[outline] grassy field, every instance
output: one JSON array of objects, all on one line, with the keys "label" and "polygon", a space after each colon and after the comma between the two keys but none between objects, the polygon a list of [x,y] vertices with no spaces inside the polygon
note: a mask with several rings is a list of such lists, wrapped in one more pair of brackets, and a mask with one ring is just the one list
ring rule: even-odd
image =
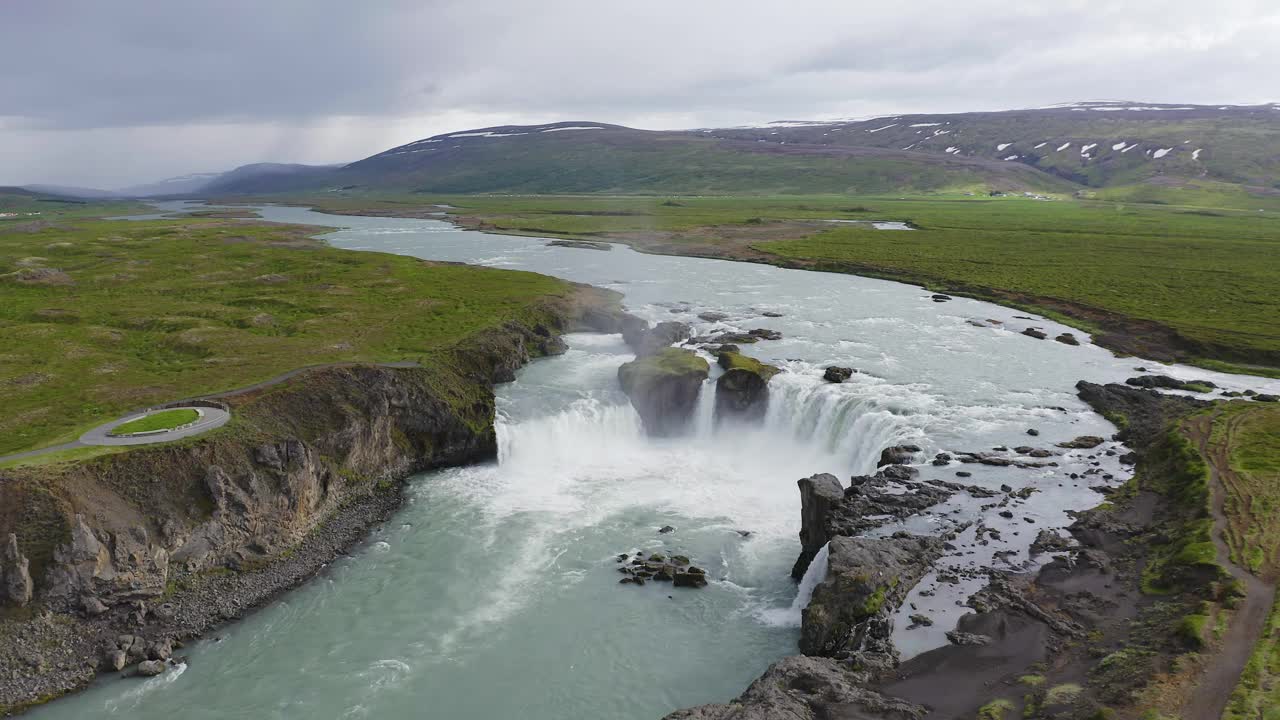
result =
[{"label": "grassy field", "polygon": [[191,423],[198,419],[199,415],[197,411],[190,409],[176,409],[151,413],[132,421],[117,426],[110,431],[112,435],[124,435],[161,430],[167,430]]},{"label": "grassy field", "polygon": [[141,407],[248,385],[301,366],[333,362],[420,360],[482,329],[528,314],[541,299],[570,293],[568,283],[535,274],[422,262],[414,258],[334,249],[307,238],[308,228],[202,219],[139,222],[78,220],[0,231],[0,408],[0,455],[72,440],[84,430]]},{"label": "grassy field", "polygon": [[[1234,562],[1271,581],[1280,576],[1280,445],[1280,406],[1230,403],[1215,416],[1209,444],[1211,452],[1226,454],[1232,472],[1221,474],[1226,495],[1224,510],[1228,519],[1225,537],[1231,549]],[[1280,720],[1280,606],[1275,606],[1272,611],[1224,716],[1224,720]]]},{"label": "grassy field", "polygon": [[[374,212],[410,215],[436,209],[434,203],[454,206],[450,213],[464,225],[509,233],[621,241],[651,252],[729,257],[894,278],[1040,311],[1090,331],[1105,329],[1116,334],[1100,340],[1114,349],[1202,362],[1221,370],[1276,374],[1280,361],[1280,214],[1199,206],[1060,199],[1048,202],[1019,197],[986,197],[957,193],[920,197],[778,196],[754,197],[463,196],[325,198],[311,204],[336,212]],[[909,221],[916,231],[881,231],[865,225],[822,221],[873,220]]]}]

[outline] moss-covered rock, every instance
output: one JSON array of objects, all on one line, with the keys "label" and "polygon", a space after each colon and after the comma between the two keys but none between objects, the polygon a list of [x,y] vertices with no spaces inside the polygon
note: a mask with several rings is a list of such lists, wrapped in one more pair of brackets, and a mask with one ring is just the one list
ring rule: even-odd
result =
[{"label": "moss-covered rock", "polygon": [[716,381],[716,420],[727,418],[745,420],[756,420],[762,418],[767,410],[768,396],[768,381],[781,370],[735,351],[722,351],[718,357],[718,363],[725,371]]},{"label": "moss-covered rock", "polygon": [[709,374],[709,363],[692,351],[669,347],[656,353],[624,364],[619,368],[618,377],[621,385],[639,414],[646,430],[651,436],[675,436],[685,430],[694,414],[702,384]]},{"label": "moss-covered rock", "polygon": [[825,579],[815,587],[810,604],[803,614],[800,648],[807,655],[856,658],[860,664],[882,663],[886,668],[896,662],[896,652],[891,641],[892,617],[912,587],[925,575],[942,552],[942,543],[935,538],[909,536],[890,538],[867,538],[835,537],[828,544],[828,564]]}]

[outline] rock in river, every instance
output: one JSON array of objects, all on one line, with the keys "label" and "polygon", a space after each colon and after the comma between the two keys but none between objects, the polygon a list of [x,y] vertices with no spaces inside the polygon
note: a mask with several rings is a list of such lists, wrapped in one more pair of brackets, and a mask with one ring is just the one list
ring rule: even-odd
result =
[{"label": "rock in river", "polygon": [[781,370],[777,368],[736,352],[720,352],[717,363],[726,371],[716,380],[716,419],[733,418],[743,420],[762,420],[767,408],[769,380]]},{"label": "rock in river", "polygon": [[891,465],[902,465],[909,464],[915,454],[921,452],[921,447],[914,445],[899,445],[883,449],[877,466],[881,467]]},{"label": "rock in river", "polygon": [[823,378],[828,382],[833,383],[841,383],[851,378],[852,374],[855,372],[854,369],[846,367],[830,366],[825,369]]},{"label": "rock in river", "polygon": [[654,436],[674,436],[685,430],[696,408],[703,381],[708,377],[709,363],[691,351],[668,347],[653,355],[639,358],[620,367],[618,373],[620,384],[641,417],[647,433]]}]

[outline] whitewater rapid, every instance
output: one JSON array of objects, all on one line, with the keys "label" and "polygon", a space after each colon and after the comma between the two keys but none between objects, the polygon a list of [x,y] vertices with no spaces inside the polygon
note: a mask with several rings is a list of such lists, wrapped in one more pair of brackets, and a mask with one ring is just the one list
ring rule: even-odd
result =
[{"label": "whitewater rapid", "polygon": [[[40,719],[126,716],[136,720],[184,718],[656,718],[678,707],[730,700],[777,658],[796,652],[800,614],[821,574],[825,548],[799,586],[788,575],[799,550],[799,478],[825,471],[843,479],[873,471],[882,448],[906,442],[921,446],[925,456],[1024,445],[1047,447],[1080,435],[1110,436],[1114,428],[1075,398],[1075,381],[1122,381],[1137,363],[1184,378],[1210,378],[1227,388],[1277,389],[1259,381],[1114,357],[1095,346],[1071,347],[1021,336],[1023,327],[1041,327],[1052,336],[1071,329],[1006,308],[964,299],[936,304],[919,288],[863,278],[702,259],[644,255],[619,246],[608,252],[546,246],[545,240],[459,231],[440,221],[327,216],[296,208],[264,207],[267,219],[347,228],[324,237],[334,246],[535,271],[618,290],[630,311],[654,322],[671,319],[691,323],[701,333],[762,327],[781,331],[784,339],[744,346],[744,351],[785,370],[771,381],[766,419],[753,428],[713,422],[713,377],[705,384],[695,426],[685,438],[648,439],[616,380],[617,368],[633,356],[618,335],[570,334],[566,354],[533,362],[498,390],[498,462],[414,476],[405,508],[349,557],[335,562],[319,579],[188,650],[187,667],[142,684],[113,680],[31,714]],[[1039,529],[1068,524],[1068,512],[1100,501],[1090,485],[1119,484],[1127,475],[1110,443],[1096,451],[1072,451],[1054,459],[1060,467],[1035,469],[921,465],[921,478],[955,480],[958,469],[974,473],[964,484],[1037,489],[1010,520],[979,499],[960,492],[932,512],[879,530],[941,534],[980,518],[1006,540],[982,546],[967,529],[944,566],[1033,568],[1026,547]],[[931,574],[907,600],[936,621],[934,627],[913,629],[900,617],[894,639],[907,656],[941,645],[980,580],[941,583]],[[643,551],[688,555],[713,581],[701,591],[618,584],[616,555]],[[851,381],[834,386],[820,379],[825,365],[857,367]],[[1069,478],[1095,466],[1111,480]],[[728,315],[722,322],[701,320],[708,310]]]}]

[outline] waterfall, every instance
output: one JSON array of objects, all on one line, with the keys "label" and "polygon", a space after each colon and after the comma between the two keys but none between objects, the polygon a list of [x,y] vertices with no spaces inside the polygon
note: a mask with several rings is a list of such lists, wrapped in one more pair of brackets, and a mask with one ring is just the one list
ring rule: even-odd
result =
[{"label": "waterfall", "polygon": [[562,464],[579,464],[584,460],[632,449],[641,443],[643,435],[639,417],[630,405],[607,402],[595,397],[576,399],[565,409],[552,415],[517,421],[512,419],[504,412],[499,412],[496,424],[499,465],[519,463],[536,467],[554,468]]},{"label": "waterfall", "polygon": [[791,610],[799,620],[801,611],[809,605],[814,591],[817,585],[825,580],[828,568],[829,558],[829,543],[823,545],[811,562],[800,583],[798,593],[791,606]]},{"label": "waterfall", "polygon": [[812,560],[799,584],[797,594],[788,608],[772,608],[757,612],[755,616],[768,625],[787,627],[798,627],[802,624],[803,611],[810,604],[815,587],[825,580],[829,563],[829,547],[825,543]]},{"label": "waterfall", "polygon": [[824,472],[863,474],[874,470],[882,449],[908,437],[912,430],[904,418],[883,405],[874,389],[826,383],[808,374],[784,373],[771,380],[769,406],[763,428],[769,434],[789,437],[810,450],[813,455],[829,457],[836,464],[808,469],[805,473]]}]

